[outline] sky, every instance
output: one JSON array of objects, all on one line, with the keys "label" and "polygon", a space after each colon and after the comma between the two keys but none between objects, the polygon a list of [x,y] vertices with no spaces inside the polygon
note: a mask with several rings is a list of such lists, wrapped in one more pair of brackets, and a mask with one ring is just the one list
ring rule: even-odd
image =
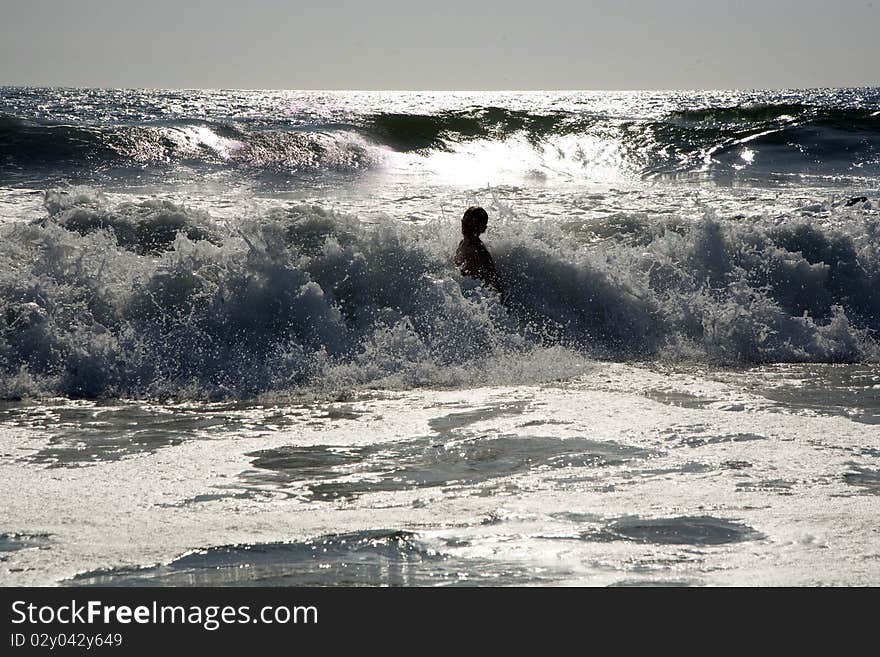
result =
[{"label": "sky", "polygon": [[107,87],[326,89],[648,89],[880,86],[880,0],[441,0],[311,0],[307,2],[274,0],[0,0],[0,84]]}]

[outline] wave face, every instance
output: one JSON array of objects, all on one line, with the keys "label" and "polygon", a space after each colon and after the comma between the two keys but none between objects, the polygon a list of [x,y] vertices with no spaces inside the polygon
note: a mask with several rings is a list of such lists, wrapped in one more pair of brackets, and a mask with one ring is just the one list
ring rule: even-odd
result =
[{"label": "wave face", "polygon": [[[580,114],[568,111],[535,114],[495,107],[438,113],[433,115],[401,114],[381,114],[369,118],[367,133],[391,148],[405,151],[454,150],[456,145],[475,140],[492,141],[522,137],[536,148],[548,143],[554,145],[562,138],[582,136],[601,139],[616,145],[633,169],[644,175],[697,172],[729,173],[746,169],[764,174],[781,173],[847,174],[859,169],[864,174],[880,172],[880,106],[866,109],[826,108],[799,104],[759,105],[672,111],[660,119],[628,119]],[[755,153],[763,154],[756,163]]]},{"label": "wave face", "polygon": [[47,394],[77,397],[138,396],[214,398],[251,396],[272,391],[310,390],[336,391],[362,386],[465,385],[543,380],[572,374],[592,356],[625,360],[666,359],[728,364],[805,361],[850,362],[877,360],[880,322],[880,219],[866,215],[839,228],[823,228],[799,220],[738,222],[707,216],[696,223],[632,216],[628,229],[597,248],[582,247],[584,237],[561,225],[510,223],[490,245],[511,292],[507,303],[454,272],[448,260],[456,239],[444,225],[404,226],[389,220],[369,227],[352,217],[307,204],[275,207],[221,226],[206,213],[156,199],[115,203],[90,189],[47,192],[44,217],[35,222],[0,225],[0,397]]},{"label": "wave face", "polygon": [[595,178],[597,167],[613,167],[622,175],[650,178],[679,176],[767,180],[794,176],[859,177],[880,175],[880,92],[871,89],[830,92],[764,92],[716,94],[650,93],[597,96],[588,94],[488,95],[480,100],[459,95],[424,98],[404,95],[395,100],[376,94],[345,96],[307,94],[228,97],[218,92],[193,92],[189,98],[170,92],[31,90],[0,88],[0,175],[28,178],[28,174],[61,175],[83,182],[103,173],[122,177],[177,168],[233,171],[240,175],[334,173],[353,175],[387,164],[389,154],[411,154],[430,170],[432,155],[439,153],[471,153],[474,145],[484,149],[508,147],[508,159],[533,151],[528,169],[539,168],[546,174],[563,169],[567,180]]},{"label": "wave face", "polygon": [[54,125],[6,115],[0,117],[0,163],[0,170],[91,175],[96,172],[131,169],[139,170],[184,165],[194,167],[233,168],[243,172],[289,172],[322,170],[355,171],[371,167],[380,161],[381,151],[355,132],[250,131],[227,124],[211,124],[192,121],[168,126],[116,126]]}]

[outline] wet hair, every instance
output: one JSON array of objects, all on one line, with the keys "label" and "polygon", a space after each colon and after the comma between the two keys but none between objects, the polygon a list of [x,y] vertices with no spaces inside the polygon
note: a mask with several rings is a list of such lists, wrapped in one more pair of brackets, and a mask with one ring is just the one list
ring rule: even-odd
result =
[{"label": "wet hair", "polygon": [[486,231],[488,220],[488,214],[482,207],[476,206],[470,206],[464,213],[462,220],[461,228],[463,236],[477,236]]}]

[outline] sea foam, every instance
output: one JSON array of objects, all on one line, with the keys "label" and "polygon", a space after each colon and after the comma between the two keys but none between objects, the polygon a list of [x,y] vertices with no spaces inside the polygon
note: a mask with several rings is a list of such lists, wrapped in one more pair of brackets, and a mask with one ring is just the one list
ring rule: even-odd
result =
[{"label": "sea foam", "polygon": [[628,231],[597,242],[568,225],[497,222],[489,243],[510,292],[505,301],[455,271],[448,259],[455,246],[455,225],[405,226],[391,218],[369,226],[354,217],[307,205],[279,206],[221,226],[204,212],[158,199],[115,204],[88,189],[48,191],[45,218],[35,223],[0,226],[0,389],[6,398],[25,395],[234,397],[315,387],[334,391],[352,386],[439,385],[534,381],[575,374],[593,357],[621,360],[669,359],[728,364],[779,362],[854,362],[877,360],[876,332],[880,329],[880,222],[874,216],[850,217],[843,228],[765,219],[731,221],[709,215],[695,222],[632,217]]}]

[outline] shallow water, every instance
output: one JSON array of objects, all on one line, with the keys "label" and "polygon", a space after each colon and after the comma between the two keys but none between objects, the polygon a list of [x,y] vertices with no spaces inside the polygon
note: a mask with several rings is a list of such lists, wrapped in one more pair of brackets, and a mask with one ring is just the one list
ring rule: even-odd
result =
[{"label": "shallow water", "polygon": [[[7,402],[0,428],[2,494],[10,501],[4,521],[3,582],[92,585],[684,585],[877,584],[880,580],[876,524],[880,434],[875,423],[860,422],[856,413],[839,412],[839,398],[829,382],[830,410],[807,402],[787,404],[763,394],[780,376],[776,366],[737,373],[651,370],[596,362],[591,373],[553,385],[371,393],[343,401],[165,405],[134,402]],[[809,377],[813,366],[786,366],[786,377]],[[846,395],[852,378],[841,375],[841,395]],[[168,430],[175,440],[145,440]],[[866,368],[857,365],[852,376],[861,381]]]}]

